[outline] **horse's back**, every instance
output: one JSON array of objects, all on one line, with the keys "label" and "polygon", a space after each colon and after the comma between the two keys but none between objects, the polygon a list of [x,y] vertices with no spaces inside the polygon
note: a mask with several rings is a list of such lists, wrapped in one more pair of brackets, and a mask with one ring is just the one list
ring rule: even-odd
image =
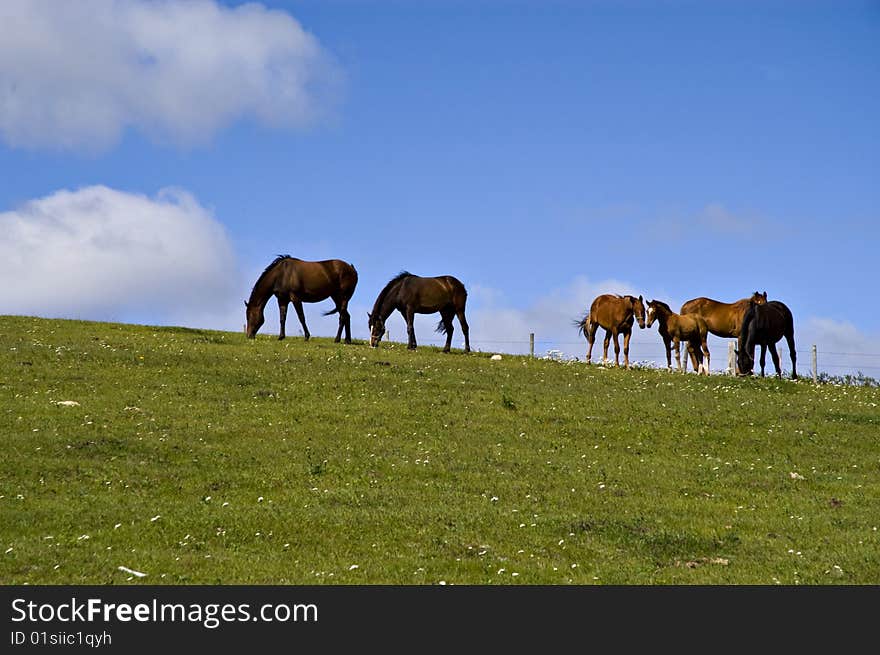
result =
[{"label": "horse's back", "polygon": [[445,275],[429,277],[423,277],[411,274],[403,278],[395,291],[400,302],[404,305],[409,305],[415,307],[415,311],[422,313],[433,313],[451,305],[460,310],[464,309],[467,297],[467,292],[463,283],[452,275]]},{"label": "horse's back", "polygon": [[748,333],[748,340],[760,344],[775,343],[784,336],[793,334],[793,316],[789,308],[783,302],[774,300],[763,304],[752,304],[744,314],[742,324],[742,334]]},{"label": "horse's back", "polygon": [[[591,305],[589,313],[589,320],[607,329],[623,325],[628,319],[627,315],[629,307],[625,298],[614,294],[601,294],[595,298]],[[629,321],[630,328],[632,324],[632,316],[630,312]]]},{"label": "horse's back", "polygon": [[354,267],[349,263],[339,259],[312,261],[290,258],[288,265],[288,279],[291,290],[295,293],[302,295],[301,299],[306,302],[316,302],[340,293],[350,298],[358,281],[358,276]]},{"label": "horse's back", "polygon": [[682,306],[679,313],[683,315],[692,316],[698,315],[706,321],[709,331],[723,338],[737,337],[740,332],[744,316],[749,306],[748,299],[739,300],[733,303],[726,303],[705,297],[700,297],[685,302]]},{"label": "horse's back", "polygon": [[716,300],[706,297],[698,297],[685,302],[680,309],[679,314],[683,315],[694,314],[698,314],[702,315],[713,311],[726,304]]}]

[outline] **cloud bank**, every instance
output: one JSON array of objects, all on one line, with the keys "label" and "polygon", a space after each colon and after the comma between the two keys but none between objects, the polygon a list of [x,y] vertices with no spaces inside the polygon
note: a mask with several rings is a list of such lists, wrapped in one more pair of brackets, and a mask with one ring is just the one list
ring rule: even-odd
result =
[{"label": "cloud bank", "polygon": [[0,278],[6,282],[0,287],[0,313],[105,320],[139,320],[146,322],[210,322],[210,316],[222,315],[240,295],[233,249],[222,226],[189,194],[181,190],[165,189],[152,198],[93,185],[76,191],[60,191],[28,203],[18,209],[0,213]]},{"label": "cloud bank", "polygon": [[159,139],[184,144],[204,143],[218,130],[241,118],[251,118],[271,127],[302,127],[315,121],[327,109],[339,76],[319,42],[288,14],[252,3],[229,9],[212,0],[173,1],[169,0],[79,0],[70,3],[53,0],[4,0],[0,5],[0,138],[13,147],[103,150],[115,143],[126,128],[134,127]]}]

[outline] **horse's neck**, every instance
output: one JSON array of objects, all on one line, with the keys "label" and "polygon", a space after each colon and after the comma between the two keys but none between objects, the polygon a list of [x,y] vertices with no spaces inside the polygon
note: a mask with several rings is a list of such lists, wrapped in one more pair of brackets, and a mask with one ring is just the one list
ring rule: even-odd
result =
[{"label": "horse's neck", "polygon": [[657,314],[661,327],[669,334],[671,334],[677,330],[678,324],[678,315],[664,309],[661,309]]},{"label": "horse's neck", "polygon": [[397,307],[397,296],[400,282],[396,282],[392,287],[387,289],[378,300],[373,310],[373,314],[377,315],[383,322],[394,312]]},{"label": "horse's neck", "polygon": [[249,304],[257,303],[264,308],[274,291],[275,283],[278,275],[280,274],[280,266],[276,266],[260,278],[252,291],[251,296],[249,300]]}]

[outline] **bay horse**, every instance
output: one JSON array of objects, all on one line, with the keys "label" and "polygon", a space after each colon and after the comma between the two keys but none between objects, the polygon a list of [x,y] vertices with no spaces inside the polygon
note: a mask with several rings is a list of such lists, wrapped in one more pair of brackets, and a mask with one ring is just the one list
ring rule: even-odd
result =
[{"label": "bay horse", "polygon": [[699,315],[683,315],[674,313],[667,303],[657,300],[652,300],[648,302],[647,317],[647,327],[650,328],[656,319],[658,323],[658,331],[664,342],[666,353],[668,368],[671,369],[671,346],[674,345],[678,370],[683,372],[681,360],[680,344],[683,340],[686,344],[687,353],[691,358],[694,370],[709,375],[710,354],[707,343],[708,329],[706,321]]},{"label": "bay horse", "polygon": [[710,333],[723,338],[738,338],[743,318],[751,303],[764,304],[768,301],[766,291],[762,293],[756,292],[749,298],[744,298],[731,303],[720,302],[706,297],[700,297],[687,301],[682,305],[679,313],[683,315],[698,314],[705,320]]},{"label": "bay horse", "polygon": [[602,326],[605,330],[603,361],[607,361],[609,343],[612,337],[614,341],[615,361],[618,368],[620,348],[618,340],[618,334],[624,334],[624,349],[625,367],[629,370],[629,345],[634,319],[638,321],[639,327],[643,329],[645,325],[645,309],[643,299],[641,295],[637,298],[631,295],[604,294],[595,298],[588,313],[580,320],[576,322],[579,332],[583,333],[589,344],[586,359],[587,363],[591,363],[591,357],[596,331]]},{"label": "bay horse", "polygon": [[469,328],[465,315],[467,292],[464,285],[454,276],[422,277],[403,271],[388,282],[379,294],[374,304],[373,309],[368,315],[371,347],[377,347],[386,331],[385,323],[389,316],[396,310],[402,314],[406,322],[408,338],[408,349],[416,349],[416,342],[413,322],[416,313],[423,314],[440,313],[441,319],[437,327],[437,332],[446,334],[446,343],[442,352],[449,352],[453,333],[453,317],[457,316],[465,339],[465,352],[470,352],[469,337]]},{"label": "bay horse", "polygon": [[280,326],[279,341],[285,338],[285,326],[288,306],[292,301],[303,330],[304,338],[307,342],[311,335],[306,324],[302,303],[312,303],[331,298],[336,307],[323,315],[339,313],[339,327],[334,341],[339,342],[344,328],[346,345],[351,343],[350,315],[347,308],[358,281],[358,273],[352,265],[339,259],[316,261],[306,261],[286,255],[279,255],[266,268],[256,281],[249,299],[245,301],[247,322],[246,333],[247,338],[255,338],[257,332],[264,323],[264,308],[271,296],[276,296],[279,308]]},{"label": "bay horse", "polygon": [[788,307],[780,301],[771,301],[764,304],[753,303],[744,315],[738,339],[737,361],[740,375],[752,375],[754,366],[754,352],[756,344],[761,346],[760,366],[762,378],[765,374],[765,366],[766,352],[769,347],[778,378],[782,376],[779,356],[775,344],[784,337],[788,345],[792,367],[791,379],[797,379],[793,316]]},{"label": "bay horse", "polygon": [[[684,315],[698,314],[705,320],[710,333],[723,338],[738,338],[743,318],[751,303],[760,304],[767,304],[767,292],[760,293],[755,291],[750,298],[743,298],[732,303],[725,303],[705,297],[700,297],[687,301],[682,305],[679,314]],[[687,360],[685,359],[684,368],[687,369]]]}]

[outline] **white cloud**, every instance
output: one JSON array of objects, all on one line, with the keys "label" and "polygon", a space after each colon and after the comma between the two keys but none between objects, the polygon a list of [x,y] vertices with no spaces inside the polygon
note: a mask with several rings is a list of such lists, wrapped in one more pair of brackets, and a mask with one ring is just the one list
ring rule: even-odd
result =
[{"label": "white cloud", "polygon": [[642,231],[650,241],[663,240],[677,241],[687,236],[703,236],[726,237],[744,239],[760,235],[776,229],[773,222],[752,212],[732,211],[720,203],[710,203],[695,213],[682,215],[677,212],[659,219],[655,218],[647,220],[642,227]]},{"label": "white cloud", "polygon": [[[795,318],[795,337],[798,356],[798,367],[800,375],[807,375],[810,370],[810,349],[813,344],[817,345],[818,369],[836,375],[861,371],[866,375],[880,379],[880,334],[867,334],[851,323],[823,317],[810,317],[801,325]],[[782,346],[781,351],[787,355],[787,346]]]},{"label": "white cloud", "polygon": [[229,9],[212,0],[173,1],[119,0],[79,0],[70,3],[53,0],[4,0],[0,5],[0,137],[12,146],[101,150],[113,144],[127,127],[135,127],[160,139],[186,144],[205,142],[218,130],[245,116],[274,127],[305,126],[320,117],[339,77],[319,43],[290,14],[251,3]]},{"label": "white cloud", "polygon": [[720,235],[739,236],[745,237],[757,234],[763,221],[755,216],[732,212],[719,203],[710,203],[696,217],[696,223]]},{"label": "white cloud", "polygon": [[97,186],[71,191],[60,191],[28,203],[16,210],[0,213],[0,278],[6,282],[0,287],[0,313],[89,319],[126,320],[137,318],[150,322],[211,323],[212,317],[225,315],[243,293],[238,282],[234,253],[223,228],[188,192],[170,189],[161,191],[153,198]]}]

